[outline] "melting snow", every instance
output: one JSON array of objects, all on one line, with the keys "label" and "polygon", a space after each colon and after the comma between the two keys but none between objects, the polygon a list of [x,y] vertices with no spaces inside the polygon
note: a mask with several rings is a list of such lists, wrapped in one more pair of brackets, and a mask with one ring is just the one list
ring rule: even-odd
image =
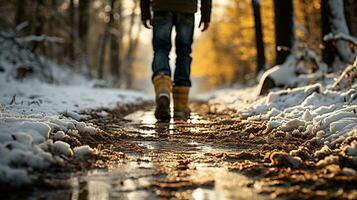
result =
[{"label": "melting snow", "polygon": [[[320,83],[314,84],[310,84],[292,89],[284,89],[272,91],[266,97],[259,97],[258,92],[251,88],[232,90],[222,90],[210,95],[210,103],[213,108],[217,110],[232,109],[237,111],[241,118],[254,121],[257,120],[265,121],[268,129],[275,129],[285,131],[292,134],[297,133],[314,137],[313,139],[320,145],[324,145],[321,150],[317,151],[314,155],[325,159],[319,161],[318,165],[323,166],[335,163],[339,160],[333,155],[329,155],[331,148],[333,148],[350,138],[357,136],[357,85],[356,81],[351,83],[349,87],[341,88],[338,90],[333,90],[331,79]],[[345,148],[346,154],[353,157],[357,162],[357,141],[355,141]],[[345,173],[350,173],[347,168]]]},{"label": "melting snow", "polygon": [[92,155],[96,151],[88,146],[76,147],[73,150],[70,145],[60,140],[67,138],[69,133],[74,134],[80,134],[85,133],[92,134],[96,134],[96,128],[89,124],[80,121],[87,117],[80,114],[80,111],[99,108],[101,107],[112,108],[118,105],[122,105],[147,100],[146,96],[138,92],[113,89],[100,89],[90,87],[91,83],[87,83],[88,86],[79,85],[52,85],[33,80],[28,80],[24,82],[20,82],[9,79],[4,73],[0,73],[0,180],[0,184],[10,184],[14,186],[30,183],[30,172],[34,169],[44,169],[54,163],[63,161],[57,155],[65,156],[69,157],[74,155],[78,157],[84,157],[88,155]]}]

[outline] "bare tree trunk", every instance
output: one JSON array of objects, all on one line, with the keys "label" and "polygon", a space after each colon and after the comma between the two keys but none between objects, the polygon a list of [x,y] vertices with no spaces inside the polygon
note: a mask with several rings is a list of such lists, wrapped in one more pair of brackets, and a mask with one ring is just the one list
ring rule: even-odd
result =
[{"label": "bare tree trunk", "polygon": [[91,68],[88,56],[88,48],[87,44],[88,40],[88,36],[90,17],[90,12],[89,14],[90,8],[90,0],[79,0],[79,14],[78,31],[78,35],[80,43],[80,49],[81,55],[80,57],[82,70],[88,69],[89,75],[91,75]]},{"label": "bare tree trunk", "polygon": [[[38,36],[42,35],[44,31],[45,17],[45,4],[44,0],[38,0],[36,6],[35,15],[36,19],[34,29],[34,34]],[[41,43],[39,42],[34,42],[32,49],[32,51],[36,51],[41,45]]]},{"label": "bare tree trunk", "polygon": [[133,65],[135,58],[135,53],[137,49],[139,39],[139,35],[141,30],[141,28],[140,26],[137,35],[132,38],[128,49],[127,52],[125,59],[126,75],[125,73],[126,81],[126,86],[127,88],[131,88],[133,85],[133,77],[134,75],[132,69],[133,69]]},{"label": "bare tree trunk", "polygon": [[98,67],[98,77],[99,79],[103,79],[104,78],[104,74],[105,62],[107,46],[108,38],[110,37],[111,33],[110,33],[112,28],[114,17],[114,13],[113,15],[114,10],[114,6],[115,0],[110,0],[110,4],[111,8],[109,12],[107,14],[109,18],[109,20],[105,25],[104,32],[102,38],[102,42],[101,47],[99,52]]},{"label": "bare tree trunk", "polygon": [[16,2],[16,10],[15,21],[15,25],[18,25],[26,21],[27,20],[26,17],[26,8],[27,4],[26,2],[28,1],[18,0]]},{"label": "bare tree trunk", "polygon": [[104,77],[104,67],[106,51],[107,41],[109,29],[108,31],[108,25],[106,25],[104,32],[102,36],[102,41],[99,53],[98,66],[98,77],[99,79],[103,79]]},{"label": "bare tree trunk", "polygon": [[[122,1],[111,0],[111,3],[112,11],[110,14],[110,21],[109,21],[111,29],[110,34],[110,68],[111,74],[115,80],[116,82],[117,80],[117,83],[120,78],[121,65],[120,58],[120,51],[122,39],[121,40],[122,33],[121,35],[122,23]],[[117,1],[117,8],[118,18],[117,21],[114,17],[114,10],[116,3]]]},{"label": "bare tree trunk", "polygon": [[76,31],[75,14],[75,9],[74,0],[70,0],[69,13],[69,14],[70,33],[68,49],[68,55],[71,62],[74,62],[75,60],[75,39]]},{"label": "bare tree trunk", "polygon": [[355,0],[344,0],[344,6],[346,19],[350,32],[351,35],[355,37],[357,37],[357,5]]},{"label": "bare tree trunk", "polygon": [[304,15],[304,23],[305,23],[304,25],[306,28],[308,34],[310,35],[311,33],[310,20],[310,16],[308,16],[312,13],[308,12],[309,6],[311,2],[310,0],[303,0],[302,2],[304,11],[305,11],[303,15]]},{"label": "bare tree trunk", "polygon": [[[50,36],[55,36],[56,34],[56,30],[58,26],[56,19],[57,7],[57,0],[51,0],[48,10],[50,11],[50,15],[49,19],[47,23],[47,28],[46,33]],[[63,57],[59,55],[55,55],[55,46],[53,43],[49,43],[46,45],[46,49],[47,55],[53,59],[54,58],[58,60],[62,60],[63,58]]]},{"label": "bare tree trunk", "polygon": [[[322,6],[323,11],[322,14],[323,20],[322,26],[323,30],[322,35],[323,39],[327,34],[337,35],[336,34],[350,35],[344,14],[343,0],[322,0]],[[331,67],[338,67],[337,65],[341,64],[341,62],[347,64],[352,64],[355,56],[349,46],[348,42],[342,40],[338,40],[333,43],[324,41],[323,58],[324,62],[325,62]]]},{"label": "bare tree trunk", "polygon": [[262,71],[264,70],[265,64],[265,57],[264,46],[263,35],[261,18],[260,5],[260,1],[258,0],[252,0],[253,11],[254,15],[255,27],[256,45],[257,51],[257,68],[256,72],[257,74]]},{"label": "bare tree trunk", "polygon": [[276,64],[283,64],[288,56],[289,56],[294,47],[295,39],[294,27],[293,0],[274,0],[274,9],[275,17],[274,15],[275,29],[276,52]]},{"label": "bare tree trunk", "polygon": [[134,55],[138,45],[139,36],[141,31],[141,27],[139,23],[139,27],[137,32],[134,36],[135,19],[136,19],[135,9],[136,10],[138,6],[138,1],[134,0],[134,5],[131,13],[130,20],[129,24],[130,28],[128,33],[129,37],[129,43],[128,48],[126,54],[124,58],[125,76],[126,77],[125,84],[127,88],[128,88],[132,87],[133,81],[132,66],[134,59]]},{"label": "bare tree trunk", "polygon": [[322,55],[323,60],[328,66],[332,66],[336,56],[336,50],[334,46],[331,42],[327,42],[323,40],[324,36],[332,32],[329,23],[329,9],[328,4],[326,0],[321,0],[321,18],[322,24],[321,22],[322,30],[322,44],[323,42]]}]

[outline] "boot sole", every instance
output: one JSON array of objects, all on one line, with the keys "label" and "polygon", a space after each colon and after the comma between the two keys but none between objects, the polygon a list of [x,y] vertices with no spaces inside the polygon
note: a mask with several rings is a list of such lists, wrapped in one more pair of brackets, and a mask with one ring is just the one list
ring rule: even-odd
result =
[{"label": "boot sole", "polygon": [[165,95],[161,95],[163,96],[159,96],[156,101],[156,106],[155,115],[156,119],[161,120],[169,120],[171,118],[170,113],[170,98]]}]

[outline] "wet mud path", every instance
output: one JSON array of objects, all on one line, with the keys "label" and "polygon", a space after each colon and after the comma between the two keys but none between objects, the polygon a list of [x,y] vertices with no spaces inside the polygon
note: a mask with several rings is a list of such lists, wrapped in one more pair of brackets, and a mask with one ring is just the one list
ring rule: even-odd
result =
[{"label": "wet mud path", "polygon": [[[284,154],[277,154],[273,152],[289,152],[302,146],[307,147],[311,150],[319,147],[311,143],[307,143],[307,138],[296,137],[292,136],[287,139],[286,134],[281,132],[267,132],[265,126],[260,122],[251,122],[241,121],[234,112],[212,113],[208,105],[203,102],[196,102],[190,105],[193,111],[188,121],[172,120],[168,123],[158,122],[154,119],[152,103],[119,108],[115,110],[105,110],[106,115],[102,114],[103,110],[92,111],[90,122],[102,130],[97,137],[88,137],[84,142],[101,151],[101,156],[89,162],[91,168],[104,168],[80,173],[74,173],[66,179],[69,184],[69,188],[52,190],[46,193],[41,189],[30,196],[46,199],[72,199],[76,200],[99,199],[231,199],[312,199],[354,198],[357,194],[355,189],[357,180],[352,177],[340,176],[335,173],[333,167],[318,169],[308,161],[303,163],[293,162]],[[302,157],[307,156],[308,152],[302,150],[295,153]]]},{"label": "wet mud path", "polygon": [[[251,188],[252,180],[244,175],[234,172],[229,167],[237,160],[241,160],[240,156],[255,158],[252,146],[257,146],[255,141],[247,141],[236,142],[237,137],[242,137],[236,118],[230,113],[217,115],[209,113],[209,107],[203,103],[196,103],[191,105],[193,112],[187,121],[173,119],[169,122],[157,122],[153,114],[153,105],[145,105],[139,110],[125,116],[110,116],[106,119],[102,117],[93,117],[91,122],[99,127],[105,132],[117,136],[121,139],[109,148],[122,152],[126,155],[123,164],[109,173],[125,174],[126,178],[109,180],[105,178],[104,185],[112,182],[119,183],[119,187],[107,186],[106,194],[111,198],[146,199],[168,198],[189,199],[263,199],[267,198]],[[112,175],[105,174],[92,176],[94,177],[107,177]],[[88,176],[86,178],[90,184],[92,177]]]}]

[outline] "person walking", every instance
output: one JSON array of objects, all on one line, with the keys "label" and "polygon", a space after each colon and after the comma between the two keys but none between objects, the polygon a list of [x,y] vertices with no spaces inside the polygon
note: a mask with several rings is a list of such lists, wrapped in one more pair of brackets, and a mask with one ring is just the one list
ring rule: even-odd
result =
[{"label": "person walking", "polygon": [[[172,92],[174,108],[174,118],[188,118],[190,115],[190,110],[188,106],[189,96],[189,90],[191,86],[190,73],[192,58],[191,56],[195,21],[195,14],[197,10],[198,4],[197,0],[140,0],[141,14],[142,23],[147,29],[153,28],[153,42],[154,58],[152,64],[152,69],[153,73],[152,78],[155,90],[155,99],[156,103],[155,116],[158,120],[168,120],[171,118],[170,113],[170,101]],[[212,0],[201,0],[201,19],[199,25],[202,31],[206,31],[209,27],[210,23],[212,4]],[[172,47],[171,40],[171,34],[174,27],[176,34],[175,40],[176,54],[176,66],[172,82],[171,78],[171,69],[169,63],[169,55]]]}]

